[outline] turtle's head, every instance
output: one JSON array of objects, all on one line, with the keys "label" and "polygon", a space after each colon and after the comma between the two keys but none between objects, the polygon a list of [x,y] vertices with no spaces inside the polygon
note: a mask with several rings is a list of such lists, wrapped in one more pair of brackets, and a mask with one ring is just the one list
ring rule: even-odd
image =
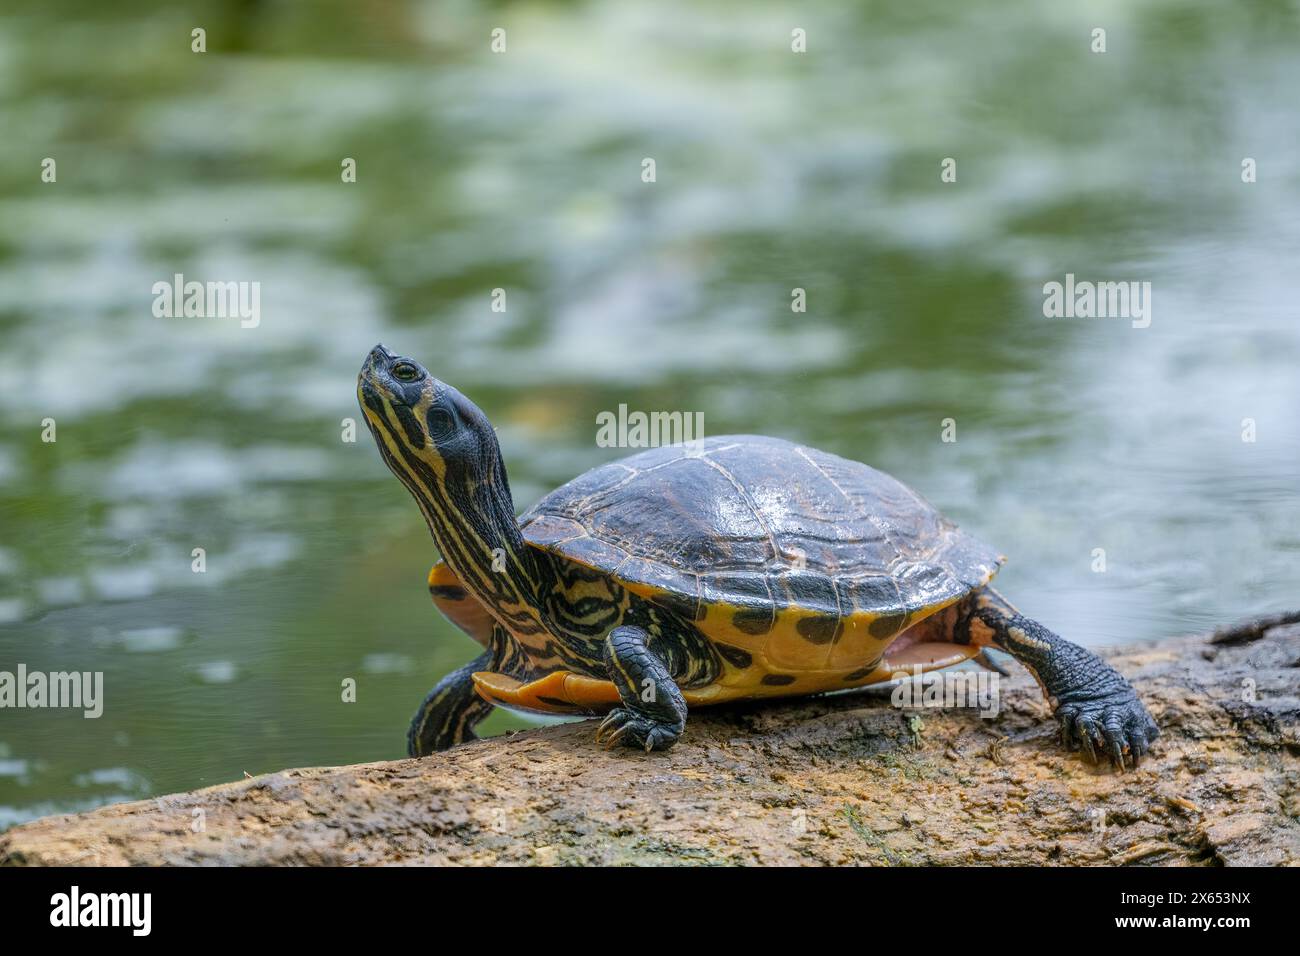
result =
[{"label": "turtle's head", "polygon": [[483,412],[460,392],[435,378],[416,360],[393,354],[380,343],[369,353],[358,377],[358,399],[369,427],[388,466],[415,495],[416,489],[435,481],[438,485],[465,480],[473,484],[503,475],[495,433]]},{"label": "turtle's head", "polygon": [[385,463],[415,499],[446,562],[481,602],[505,602],[516,611],[535,607],[536,569],[520,532],[495,431],[482,411],[459,391],[436,379],[415,360],[390,353],[381,343],[370,352],[358,376],[358,401]]},{"label": "turtle's head", "polygon": [[545,631],[540,594],[550,584],[521,534],[496,434],[485,414],[459,391],[433,377],[418,361],[391,353],[380,343],[371,350],[359,373],[357,387],[359,405],[385,463],[416,500],[446,564],[472,596],[494,615],[507,615],[520,626],[529,618],[540,633]]}]

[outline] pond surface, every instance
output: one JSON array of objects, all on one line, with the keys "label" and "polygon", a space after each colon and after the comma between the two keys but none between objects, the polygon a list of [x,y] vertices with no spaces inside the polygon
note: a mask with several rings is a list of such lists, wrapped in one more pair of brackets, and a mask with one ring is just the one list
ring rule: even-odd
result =
[{"label": "pond surface", "polygon": [[[707,433],[761,432],[795,439],[887,469],[1010,557],[1000,587],[1028,613],[1085,645],[1148,640],[1300,603],[1300,66],[1294,5],[1197,3],[888,5],[811,2],[793,14],[736,3],[312,4],[207,3],[203,17],[137,4],[81,4],[81,16],[15,0],[0,15],[0,669],[103,671],[106,701],[97,721],[71,711],[0,710],[0,824],[296,767],[400,757],[408,717],[434,679],[473,656],[475,646],[430,608],[423,577],[437,554],[413,504],[362,433],[345,442],[357,368],[376,340],[416,357],[478,402],[498,426],[518,507],[619,452],[596,445],[596,414],[619,408],[702,412]],[[155,317],[152,286],[179,273],[189,279],[260,282],[260,320]],[[1043,285],[1071,274],[1081,281],[1150,282],[1149,319],[1045,317]],[[190,52],[192,27],[206,27],[208,53]],[[807,30],[808,53],[790,52],[792,28]],[[489,51],[494,26],[507,28],[507,52]],[[343,158],[356,159],[357,182],[340,181]],[[1107,52],[1091,52],[1095,26],[1106,27]],[[357,702],[340,702],[343,679],[357,681]],[[40,181],[44,158],[56,159],[56,182]],[[484,730],[523,726],[498,712]],[[956,159],[956,182],[941,182],[943,159]],[[806,290],[806,312],[791,311],[792,289]]]}]

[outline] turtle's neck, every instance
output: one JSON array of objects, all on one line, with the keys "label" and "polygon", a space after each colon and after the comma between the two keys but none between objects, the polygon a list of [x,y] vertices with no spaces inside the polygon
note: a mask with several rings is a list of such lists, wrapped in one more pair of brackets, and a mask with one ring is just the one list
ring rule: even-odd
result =
[{"label": "turtle's neck", "polygon": [[459,463],[448,463],[443,474],[430,483],[431,496],[412,489],[442,556],[464,585],[511,633],[527,642],[528,636],[547,634],[550,630],[543,616],[541,596],[547,586],[539,559],[521,535],[505,470],[494,435],[491,440],[489,460],[471,468]]}]

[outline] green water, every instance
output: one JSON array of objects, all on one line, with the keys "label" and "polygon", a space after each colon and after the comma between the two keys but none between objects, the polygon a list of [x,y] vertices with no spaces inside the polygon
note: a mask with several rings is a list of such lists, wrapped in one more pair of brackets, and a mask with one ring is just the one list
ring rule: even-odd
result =
[{"label": "green water", "polygon": [[[742,3],[346,3],[71,4],[8,0],[0,14],[0,669],[103,671],[106,703],[97,721],[69,711],[0,710],[0,824],[285,768],[399,757],[408,716],[436,677],[471,657],[475,647],[430,607],[422,579],[437,554],[408,495],[385,469],[363,428],[355,444],[340,439],[362,357],[377,340],[413,356],[475,399],[498,426],[518,506],[618,452],[596,446],[596,413],[617,408],[703,412],[706,431],[774,433],[869,462],[898,476],[1011,557],[1001,587],[1028,612],[1087,645],[1150,639],[1300,602],[1300,110],[1300,16],[1291,3],[812,3],[758,10]],[[1152,282],[1150,328],[1119,319],[1043,317],[1044,282],[1084,279]],[[261,320],[154,317],[152,285],[174,276],[261,283]],[[190,52],[192,27],[208,29],[208,53]],[[807,29],[808,53],[790,52],[791,28]],[[489,52],[494,26],[507,28],[507,52]],[[1094,26],[1107,28],[1107,52],[1089,50]],[[343,157],[357,160],[357,183],[340,182]],[[957,159],[957,182],[939,181],[944,157]],[[1257,161],[1258,182],[1242,183],[1242,158]],[[44,158],[57,160],[57,182],[40,181]],[[356,679],[357,702],[340,701],[343,679]],[[207,572],[191,571],[192,549],[206,549]],[[791,312],[794,287],[806,289],[807,312]],[[642,158],[656,159],[656,182],[642,182]],[[506,289],[506,312],[491,311],[492,289]],[[498,713],[489,730],[523,725]]]}]

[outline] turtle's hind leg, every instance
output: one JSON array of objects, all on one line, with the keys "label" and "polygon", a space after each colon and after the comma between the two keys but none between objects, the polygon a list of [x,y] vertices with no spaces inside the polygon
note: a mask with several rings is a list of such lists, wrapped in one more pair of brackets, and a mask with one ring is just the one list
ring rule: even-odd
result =
[{"label": "turtle's hind leg", "polygon": [[604,662],[609,676],[617,688],[622,704],[613,709],[598,728],[596,738],[610,746],[620,743],[649,751],[670,748],[684,732],[687,708],[680,690],[663,661],[648,648],[646,630],[630,625],[616,628],[607,636],[604,649]]},{"label": "turtle's hind leg", "polygon": [[1073,751],[1082,747],[1094,761],[1099,750],[1123,770],[1126,754],[1136,766],[1160,731],[1127,679],[1093,653],[1066,640],[1035,621],[1025,617],[993,589],[985,587],[955,607],[952,639],[959,643],[995,647],[1012,655],[1034,674],[1054,710],[1064,746]]},{"label": "turtle's hind leg", "polygon": [[477,739],[474,729],[495,707],[477,693],[472,677],[475,672],[486,671],[513,673],[525,664],[519,647],[499,625],[495,625],[488,650],[472,661],[442,678],[429,693],[412,719],[407,736],[407,746],[410,757],[420,757]]},{"label": "turtle's hind leg", "polygon": [[412,719],[407,737],[407,747],[410,757],[421,757],[477,738],[472,729],[489,715],[494,706],[476,693],[472,677],[472,673],[491,669],[493,655],[489,651],[442,678],[429,693]]}]

